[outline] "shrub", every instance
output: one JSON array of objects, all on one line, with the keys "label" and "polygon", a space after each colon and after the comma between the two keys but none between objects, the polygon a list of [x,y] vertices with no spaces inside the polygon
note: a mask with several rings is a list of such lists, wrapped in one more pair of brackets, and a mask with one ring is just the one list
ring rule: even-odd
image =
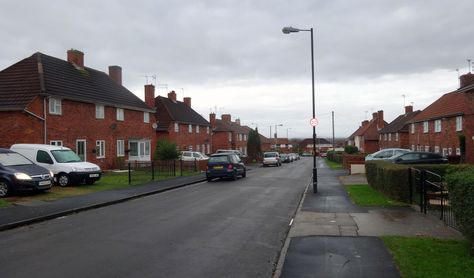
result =
[{"label": "shrub", "polygon": [[170,141],[166,140],[158,140],[157,142],[157,146],[155,152],[155,159],[166,160],[173,160],[179,158],[179,153],[178,153],[176,144]]},{"label": "shrub", "polygon": [[445,180],[448,184],[449,196],[456,219],[457,222],[463,233],[471,243],[474,249],[474,168],[471,167],[463,171],[453,172],[445,176]]},{"label": "shrub", "polygon": [[347,145],[349,146],[345,146],[344,151],[344,152],[349,154],[353,154],[358,152],[358,148],[355,146]]},{"label": "shrub", "polygon": [[330,161],[336,162],[337,163],[342,164],[343,156],[342,157],[342,152],[328,151],[327,154],[327,159]]}]

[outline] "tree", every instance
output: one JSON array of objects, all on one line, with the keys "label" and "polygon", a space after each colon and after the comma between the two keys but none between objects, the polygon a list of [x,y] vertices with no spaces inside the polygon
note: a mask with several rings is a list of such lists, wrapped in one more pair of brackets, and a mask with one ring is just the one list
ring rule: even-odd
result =
[{"label": "tree", "polygon": [[178,152],[176,144],[168,140],[159,140],[158,139],[157,144],[155,151],[155,159],[166,160],[171,160],[178,159],[179,157],[179,152]]},{"label": "tree", "polygon": [[256,130],[251,129],[249,132],[247,144],[247,152],[250,159],[252,161],[256,160],[261,157],[262,154],[261,147],[260,137],[258,132],[258,128],[254,129]]}]

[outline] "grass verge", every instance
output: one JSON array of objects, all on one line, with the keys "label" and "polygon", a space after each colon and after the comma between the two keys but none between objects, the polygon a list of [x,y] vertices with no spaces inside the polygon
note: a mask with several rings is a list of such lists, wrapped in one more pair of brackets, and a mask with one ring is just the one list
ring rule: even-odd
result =
[{"label": "grass verge", "polygon": [[407,278],[416,277],[474,277],[474,257],[470,255],[470,246],[467,241],[457,240],[444,240],[427,237],[411,237],[389,236],[383,236],[382,239],[392,254],[396,262],[403,277]]},{"label": "grass verge", "polygon": [[389,199],[382,193],[377,191],[368,185],[366,184],[357,184],[353,185],[349,185],[345,187],[347,191],[354,203],[360,206],[378,206],[382,207],[395,206],[407,206],[404,203]]},{"label": "grass verge", "polygon": [[331,161],[326,158],[325,161],[329,168],[334,170],[338,170],[343,169],[342,164],[335,162]]},{"label": "grass verge", "polygon": [[[92,185],[80,185],[64,187],[54,186],[49,190],[39,194],[29,193],[14,195],[0,200],[0,207],[7,207],[19,202],[40,201],[52,201],[68,197],[82,195],[101,191],[117,189],[144,184],[152,181],[151,176],[151,172],[147,171],[133,171],[131,178],[131,184],[128,183],[128,172],[123,172],[119,173],[109,172],[104,173],[99,181]],[[160,172],[160,174],[155,176],[154,181],[166,180],[167,179],[174,178],[173,172]],[[197,174],[196,172],[183,172],[183,176],[187,176]]]}]

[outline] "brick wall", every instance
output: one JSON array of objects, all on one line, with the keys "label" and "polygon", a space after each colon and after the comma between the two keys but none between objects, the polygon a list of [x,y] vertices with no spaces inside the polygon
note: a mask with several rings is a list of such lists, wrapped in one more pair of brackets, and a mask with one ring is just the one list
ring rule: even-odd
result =
[{"label": "brick wall", "polygon": [[403,148],[408,149],[410,148],[409,141],[409,137],[408,133],[405,132],[399,133],[398,132],[399,136],[398,141],[396,141],[396,134],[394,133],[391,134],[391,140],[389,140],[389,137],[387,133],[387,138],[385,141],[385,136],[383,133],[381,139],[379,142],[380,149],[393,148]]},{"label": "brick wall", "polygon": [[[204,153],[208,153],[208,144],[209,146],[209,152],[212,148],[211,131],[209,126],[209,133],[207,133],[207,126],[199,126],[199,133],[197,133],[196,125],[192,125],[192,132],[190,133],[188,124],[179,124],[179,131],[175,133],[174,123],[172,123],[166,132],[158,132],[157,135],[158,139],[162,139],[161,138],[169,140],[176,144],[180,151],[189,150],[191,145],[193,151],[198,151]],[[203,151],[203,144],[205,149]]]}]

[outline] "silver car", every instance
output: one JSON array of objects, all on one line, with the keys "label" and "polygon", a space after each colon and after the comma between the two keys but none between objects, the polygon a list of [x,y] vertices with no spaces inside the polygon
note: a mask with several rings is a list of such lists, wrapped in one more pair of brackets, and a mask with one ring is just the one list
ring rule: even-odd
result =
[{"label": "silver car", "polygon": [[404,153],[411,152],[411,150],[409,149],[395,148],[386,148],[388,149],[383,149],[379,151],[372,154],[370,154],[365,157],[365,161],[374,160],[390,160],[394,157]]},{"label": "silver car", "polygon": [[263,167],[266,167],[270,165],[281,166],[282,160],[281,162],[280,154],[277,152],[264,152],[263,157],[263,163],[262,161]]}]

